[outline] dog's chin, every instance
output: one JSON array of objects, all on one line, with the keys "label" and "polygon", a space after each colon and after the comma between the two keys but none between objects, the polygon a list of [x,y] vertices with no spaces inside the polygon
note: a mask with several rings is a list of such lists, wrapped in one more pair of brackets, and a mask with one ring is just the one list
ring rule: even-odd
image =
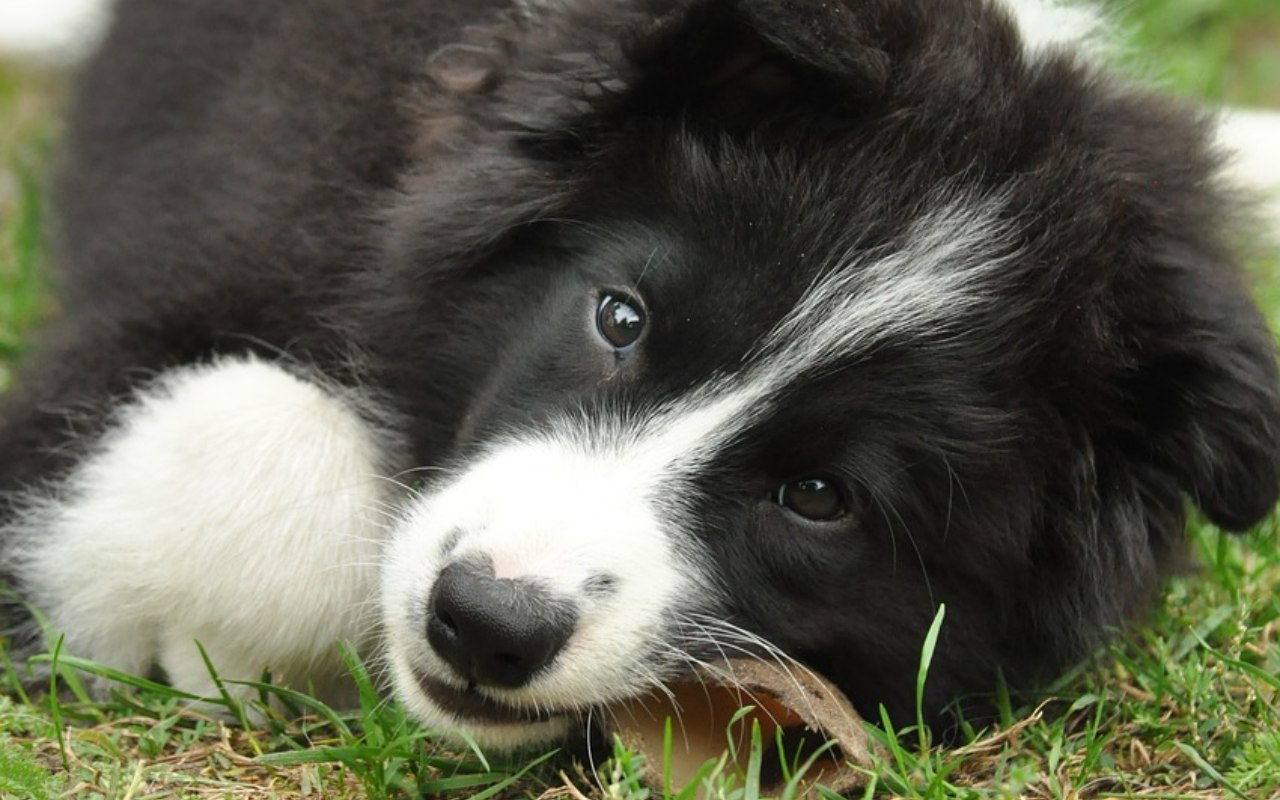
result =
[{"label": "dog's chin", "polygon": [[515,706],[475,690],[456,685],[396,659],[393,671],[396,689],[401,700],[412,715],[426,726],[460,742],[477,744],[483,750],[512,751],[560,744],[583,725],[578,711]]}]

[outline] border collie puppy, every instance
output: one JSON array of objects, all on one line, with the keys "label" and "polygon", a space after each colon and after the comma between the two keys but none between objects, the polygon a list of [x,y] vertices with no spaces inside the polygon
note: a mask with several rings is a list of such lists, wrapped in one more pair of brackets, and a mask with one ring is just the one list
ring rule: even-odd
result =
[{"label": "border collie puppy", "polygon": [[[1091,54],[1092,16],[1036,0],[571,0],[509,4],[504,0],[124,0],[73,104],[57,197],[59,310],[0,409],[0,521],[8,582],[65,637],[65,651],[211,693],[197,640],[227,679],[263,674],[341,698],[346,684],[333,641],[343,637],[384,661],[399,697],[427,725],[466,728],[479,743],[506,748],[564,737],[590,710],[653,688],[698,661],[742,652],[797,659],[836,681],[865,713],[910,720],[921,641],[940,603],[948,608],[924,703],[935,725],[1006,678],[1031,686],[1149,608],[1165,574],[1183,564],[1188,500],[1225,529],[1246,529],[1270,510],[1280,484],[1280,403],[1272,342],[1223,237],[1238,215],[1220,184],[1204,115],[1109,75]],[[16,607],[8,621],[41,646]]]}]

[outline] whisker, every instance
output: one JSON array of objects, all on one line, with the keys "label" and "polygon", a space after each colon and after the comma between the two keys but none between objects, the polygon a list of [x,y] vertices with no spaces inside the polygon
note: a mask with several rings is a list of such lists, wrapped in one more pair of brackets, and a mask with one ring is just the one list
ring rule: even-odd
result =
[{"label": "whisker", "polygon": [[[730,665],[727,668],[705,662],[699,662],[705,670],[723,681],[737,691],[740,703],[743,695],[749,698],[759,713],[767,715],[772,722],[780,726],[781,722],[765,704],[761,703],[756,693],[742,683]],[[806,696],[799,682],[789,668],[783,658],[798,664],[775,646],[763,639],[723,620],[708,616],[702,617],[717,626],[728,626],[726,632],[740,640],[745,638],[754,643],[760,644],[774,659],[797,687],[801,697]],[[686,614],[683,620],[695,627],[703,641],[715,647],[726,663],[730,660],[724,650],[726,646],[733,650],[755,656],[760,654],[732,642],[725,642],[704,624],[700,623],[694,616]]]},{"label": "whisker", "polygon": [[[723,638],[716,638],[720,644],[748,655],[759,655],[742,644],[752,645],[764,651],[788,677],[796,688],[799,697],[807,697],[808,693],[792,670],[793,667],[815,678],[819,677],[808,667],[765,638],[744,629],[730,621],[703,614],[688,615],[692,621],[704,620],[700,627],[709,634],[713,634],[709,628],[716,628]],[[834,692],[822,682],[824,693],[833,700],[837,699]]]}]

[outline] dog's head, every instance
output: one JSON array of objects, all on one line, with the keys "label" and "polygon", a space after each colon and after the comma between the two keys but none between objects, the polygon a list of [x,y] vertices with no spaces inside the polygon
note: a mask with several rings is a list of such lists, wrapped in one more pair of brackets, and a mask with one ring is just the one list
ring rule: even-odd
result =
[{"label": "dog's head", "polygon": [[428,723],[466,727],[480,742],[509,746],[558,736],[589,710],[655,686],[698,660],[745,653],[800,660],[828,674],[869,714],[881,702],[894,717],[910,715],[921,642],[940,602],[949,607],[925,702],[931,719],[952,699],[992,688],[997,670],[1024,681],[1080,655],[1101,631],[1139,614],[1182,549],[1185,496],[1228,529],[1252,525],[1276,500],[1280,421],[1271,341],[1220,238],[1231,209],[1214,186],[1205,122],[1195,112],[1106,78],[1079,53],[1083,17],[1049,4],[956,0],[927,3],[712,0],[662,7],[585,2],[528,10],[437,56],[421,102],[423,135],[387,229],[385,265],[371,274],[369,305],[355,314],[426,462],[448,441],[455,457],[408,502],[386,557],[383,604],[391,667],[402,697]]}]

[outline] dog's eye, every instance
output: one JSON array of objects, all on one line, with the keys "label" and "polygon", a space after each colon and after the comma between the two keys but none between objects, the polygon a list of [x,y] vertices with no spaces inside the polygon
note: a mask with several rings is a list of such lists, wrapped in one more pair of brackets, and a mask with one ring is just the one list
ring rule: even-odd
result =
[{"label": "dog's eye", "polygon": [[778,504],[798,515],[807,519],[819,521],[829,521],[843,516],[847,510],[843,492],[834,480],[823,477],[807,477],[783,484],[776,491],[774,499]]},{"label": "dog's eye", "polygon": [[640,338],[645,322],[644,312],[632,301],[623,297],[605,295],[600,302],[597,313],[597,326],[601,336],[615,349],[622,350],[632,345]]}]

